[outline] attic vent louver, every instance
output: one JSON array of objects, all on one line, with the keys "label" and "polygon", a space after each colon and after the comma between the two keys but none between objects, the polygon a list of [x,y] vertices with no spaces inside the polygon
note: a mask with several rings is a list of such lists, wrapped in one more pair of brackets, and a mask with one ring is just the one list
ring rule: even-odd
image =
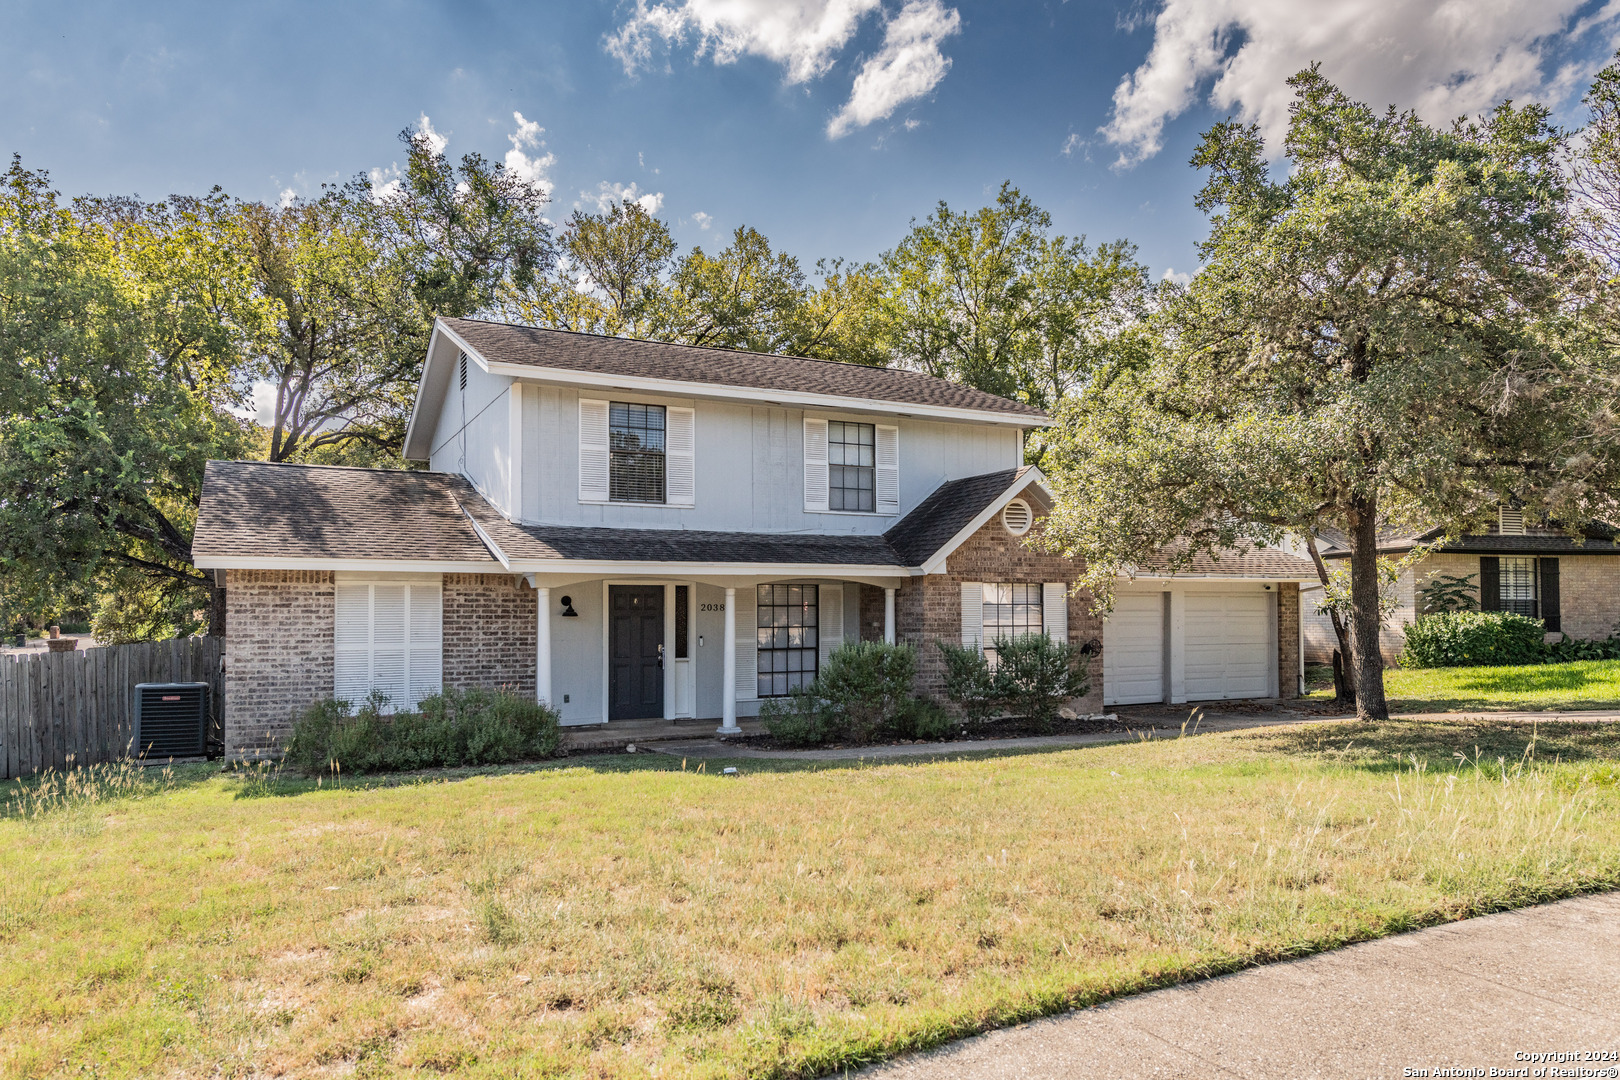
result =
[{"label": "attic vent louver", "polygon": [[466,354],[463,352],[459,354],[459,389],[464,392],[467,388],[468,372],[468,360]]},{"label": "attic vent louver", "polygon": [[1002,513],[1002,523],[1009,533],[1016,536],[1021,536],[1028,532],[1032,524],[1032,512],[1028,503],[1021,499],[1013,499],[1007,504]]},{"label": "attic vent louver", "polygon": [[1523,511],[1503,506],[1499,510],[1499,533],[1503,535],[1525,535]]}]

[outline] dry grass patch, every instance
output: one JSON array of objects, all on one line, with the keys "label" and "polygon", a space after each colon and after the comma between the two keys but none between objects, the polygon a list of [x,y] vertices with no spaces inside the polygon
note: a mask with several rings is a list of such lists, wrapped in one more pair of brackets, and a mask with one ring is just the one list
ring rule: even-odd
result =
[{"label": "dry grass patch", "polygon": [[0,821],[0,1071],[15,1076],[487,1075],[492,1076],[809,1076],[1106,997],[1451,918],[1620,883],[1620,800],[1616,793],[1617,738],[1609,727],[1543,725],[1529,756],[1530,727],[1394,724],[1371,728],[1337,725],[979,760],[804,769],[741,761],[742,779],[679,771],[679,762],[646,754],[395,786],[329,787],[183,771],[168,783]]}]

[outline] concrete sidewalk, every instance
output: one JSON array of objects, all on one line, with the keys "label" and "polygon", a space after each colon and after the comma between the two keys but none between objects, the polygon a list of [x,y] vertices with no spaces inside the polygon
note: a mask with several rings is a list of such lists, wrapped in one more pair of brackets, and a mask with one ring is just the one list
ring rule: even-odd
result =
[{"label": "concrete sidewalk", "polygon": [[1620,1060],[1528,1060],[1518,1055],[1568,1052],[1620,1053],[1620,893],[1607,893],[1437,927],[1136,997],[990,1034],[863,1072],[870,1080],[1067,1080],[1074,1077],[1365,1078],[1517,1075],[1499,1071],[1526,1068],[1525,1076],[1557,1076],[1551,1069],[1593,1070],[1562,1075],[1620,1076]]}]

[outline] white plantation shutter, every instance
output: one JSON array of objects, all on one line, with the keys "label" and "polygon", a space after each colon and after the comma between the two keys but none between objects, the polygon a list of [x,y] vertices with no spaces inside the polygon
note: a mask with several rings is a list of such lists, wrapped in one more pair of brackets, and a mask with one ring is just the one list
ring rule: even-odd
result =
[{"label": "white plantation shutter", "polygon": [[1068,637],[1067,601],[1068,587],[1065,582],[1043,584],[1042,611],[1043,632],[1054,642],[1066,642]]},{"label": "white plantation shutter", "polygon": [[824,419],[804,417],[804,507],[807,512],[827,511],[829,507],[828,421]]},{"label": "white plantation shutter", "polygon": [[359,708],[375,690],[387,697],[387,711],[415,708],[423,698],[442,688],[442,583],[432,580],[408,582],[358,580],[339,575],[334,598],[334,697]]},{"label": "white plantation shutter", "polygon": [[334,698],[358,707],[369,694],[370,676],[370,586],[362,584],[338,584],[335,589],[334,616]]},{"label": "white plantation shutter", "polygon": [[843,643],[843,583],[824,583],[818,587],[818,626],[819,662],[825,665],[831,653]]},{"label": "white plantation shutter", "polygon": [[668,505],[689,507],[695,505],[695,410],[688,408],[671,406],[666,409],[666,501]]},{"label": "white plantation shutter", "polygon": [[983,646],[983,584],[963,582],[961,586],[961,642],[963,646]]},{"label": "white plantation shutter", "polygon": [[899,487],[899,427],[878,425],[875,428],[875,475],[876,509],[877,513],[898,513],[900,504]]},{"label": "white plantation shutter", "polygon": [[406,585],[372,585],[372,655],[371,690],[386,695],[388,706],[394,709],[408,708],[408,686],[406,677],[407,633]]},{"label": "white plantation shutter", "polygon": [[580,398],[579,404],[579,500],[585,502],[606,502],[609,498],[610,443],[609,438],[609,406],[607,401]]},{"label": "white plantation shutter", "polygon": [[442,684],[442,586],[438,584],[415,584],[407,586],[409,634],[407,662],[408,667],[407,694],[404,706],[413,710],[424,697],[440,692]]},{"label": "white plantation shutter", "polygon": [[758,698],[757,665],[757,592],[754,586],[737,587],[735,616],[736,636],[736,691],[738,700],[752,700]]}]

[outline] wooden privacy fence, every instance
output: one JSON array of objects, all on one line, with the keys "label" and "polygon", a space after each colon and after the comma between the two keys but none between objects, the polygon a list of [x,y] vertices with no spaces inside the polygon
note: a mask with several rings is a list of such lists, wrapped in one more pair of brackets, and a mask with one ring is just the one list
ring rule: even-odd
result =
[{"label": "wooden privacy fence", "polygon": [[129,756],[134,735],[134,687],[147,682],[208,682],[211,687],[211,741],[217,740],[223,709],[223,680],[221,672],[221,638],[203,637],[130,644],[62,653],[14,654],[0,658],[0,779],[22,777],[47,769],[86,765]]}]

